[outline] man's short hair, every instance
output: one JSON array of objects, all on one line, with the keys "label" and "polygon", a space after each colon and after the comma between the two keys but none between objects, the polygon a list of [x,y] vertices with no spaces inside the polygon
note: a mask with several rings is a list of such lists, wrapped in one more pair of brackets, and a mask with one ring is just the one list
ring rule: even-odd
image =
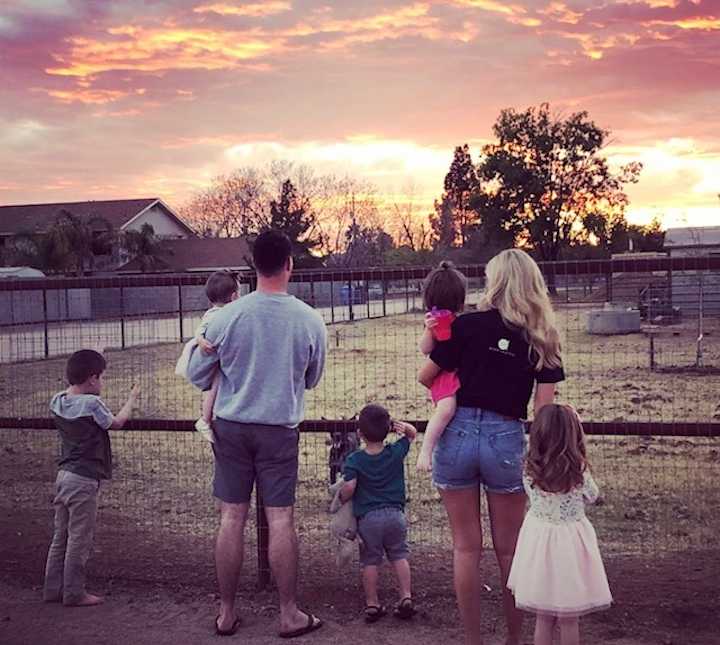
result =
[{"label": "man's short hair", "polygon": [[268,277],[274,276],[280,273],[285,267],[289,259],[292,255],[292,245],[287,235],[278,230],[271,229],[263,232],[257,237],[253,246],[253,260],[256,271],[263,276]]},{"label": "man's short hair", "polygon": [[206,295],[209,301],[214,304],[225,304],[231,301],[233,296],[238,290],[238,282],[236,276],[230,271],[226,270],[222,270],[211,274],[206,283],[205,288]]},{"label": "man's short hair", "polygon": [[368,441],[375,442],[381,442],[385,439],[390,430],[391,424],[391,419],[388,411],[382,406],[375,404],[369,404],[362,409],[359,416],[359,429],[361,433]]},{"label": "man's short hair", "polygon": [[68,360],[66,367],[66,377],[70,385],[80,385],[84,383],[92,376],[99,376],[105,371],[107,363],[104,357],[98,351],[87,349],[83,349],[72,354]]}]

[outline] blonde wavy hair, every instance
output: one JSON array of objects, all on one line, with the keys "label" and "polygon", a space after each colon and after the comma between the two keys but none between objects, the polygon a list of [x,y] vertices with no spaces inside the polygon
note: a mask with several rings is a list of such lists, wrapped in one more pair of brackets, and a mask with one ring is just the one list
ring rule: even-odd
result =
[{"label": "blonde wavy hair", "polygon": [[535,486],[545,491],[567,493],[584,482],[584,471],[589,469],[582,425],[576,411],[571,406],[564,404],[547,404],[538,411],[532,423],[529,438],[529,447],[525,467],[525,472]]},{"label": "blonde wavy hair", "polygon": [[518,249],[507,249],[494,256],[485,267],[486,287],[480,303],[480,310],[497,309],[506,324],[521,331],[529,346],[529,358],[537,370],[547,367],[558,367],[562,365],[559,335],[555,325],[553,309],[549,298],[546,284],[537,264],[526,252]]}]

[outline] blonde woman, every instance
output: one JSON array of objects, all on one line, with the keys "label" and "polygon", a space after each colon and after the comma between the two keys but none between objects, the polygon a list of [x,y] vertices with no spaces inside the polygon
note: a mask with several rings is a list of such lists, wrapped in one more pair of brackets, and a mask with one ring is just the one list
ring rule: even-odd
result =
[{"label": "blonde woman", "polygon": [[433,456],[433,483],[438,489],[447,512],[453,538],[455,587],[467,645],[482,645],[481,614],[482,581],[479,567],[483,544],[480,518],[480,488],[486,492],[494,548],[501,572],[504,608],[508,628],[507,645],[519,645],[523,617],[506,586],[517,539],[525,512],[526,500],[523,486],[524,426],[529,401],[534,389],[534,411],[554,400],[556,382],[564,380],[559,339],[545,282],[537,265],[527,253],[511,248],[496,255],[486,266],[486,289],[478,311],[462,315],[453,322],[451,340],[437,343],[420,372],[419,381],[428,387],[440,371],[457,371],[460,381],[456,413],[437,443]]}]

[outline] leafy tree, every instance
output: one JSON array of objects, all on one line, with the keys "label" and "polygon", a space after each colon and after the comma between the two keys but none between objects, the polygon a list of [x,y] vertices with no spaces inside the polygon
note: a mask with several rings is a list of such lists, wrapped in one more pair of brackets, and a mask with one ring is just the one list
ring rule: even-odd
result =
[{"label": "leafy tree", "polygon": [[87,270],[91,271],[95,269],[96,256],[112,254],[115,233],[111,224],[102,217],[96,216],[82,218],[65,209],[61,209],[46,232],[42,234],[20,233],[13,237],[9,254],[13,263],[32,266],[49,273],[65,272],[81,275]]},{"label": "leafy tree", "polygon": [[608,228],[616,225],[608,220],[594,221],[592,214],[611,213],[623,220],[628,198],[624,191],[625,184],[637,182],[642,164],[632,162],[616,171],[611,170],[606,159],[601,153],[609,134],[590,120],[586,112],[578,112],[566,118],[551,115],[547,103],[539,107],[520,112],[510,109],[503,110],[493,128],[497,142],[484,146],[481,160],[477,168],[481,189],[472,203],[483,220],[483,228],[490,237],[504,237],[516,244],[521,243],[532,248],[541,260],[557,260],[563,248],[586,235],[584,224],[588,224],[605,239]]},{"label": "leafy tree", "polygon": [[453,212],[452,203],[448,198],[444,197],[439,203],[436,199],[434,203],[434,213],[429,214],[430,225],[432,232],[433,249],[443,251],[453,247],[457,236],[457,226]]},{"label": "leafy tree", "polygon": [[270,228],[282,230],[292,241],[294,262],[298,268],[306,268],[321,265],[321,259],[317,256],[313,255],[311,251],[319,245],[320,241],[311,235],[314,223],[312,215],[307,210],[306,205],[299,200],[297,192],[292,182],[287,178],[282,184],[279,197],[270,201]]},{"label": "leafy tree", "polygon": [[122,245],[125,252],[131,260],[137,260],[142,271],[152,271],[161,268],[163,264],[162,260],[169,252],[163,247],[161,238],[155,235],[154,227],[148,223],[144,223],[140,230],[131,229],[124,232],[122,236]]},{"label": "leafy tree", "polygon": [[386,254],[395,248],[393,238],[380,227],[365,227],[354,221],[346,231],[346,249],[341,263],[346,266],[378,266],[384,264]]},{"label": "leafy tree", "polygon": [[444,179],[444,191],[441,203],[446,203],[450,205],[456,232],[460,239],[460,245],[464,247],[477,223],[478,217],[477,211],[472,208],[471,200],[479,188],[478,174],[471,157],[468,144],[464,144],[455,148],[453,159],[449,170]]}]

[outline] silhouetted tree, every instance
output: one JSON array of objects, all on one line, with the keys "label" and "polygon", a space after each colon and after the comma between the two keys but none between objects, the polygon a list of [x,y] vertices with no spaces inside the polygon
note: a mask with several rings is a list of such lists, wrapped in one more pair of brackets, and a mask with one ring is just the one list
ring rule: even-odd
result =
[{"label": "silhouetted tree", "polygon": [[510,109],[503,110],[493,128],[497,142],[484,146],[477,169],[482,188],[472,202],[489,236],[505,236],[515,243],[523,243],[534,250],[541,260],[558,260],[562,248],[584,234],[583,224],[587,221],[595,230],[602,233],[609,223],[594,221],[591,214],[612,213],[623,220],[628,198],[624,191],[625,184],[636,182],[642,166],[638,163],[630,163],[616,172],[610,169],[607,160],[601,153],[609,134],[590,120],[586,112],[578,112],[566,118],[551,115],[547,103],[520,113]]},{"label": "silhouetted tree", "polygon": [[293,247],[293,254],[295,266],[302,268],[317,266],[321,265],[321,259],[310,252],[319,245],[320,241],[311,235],[314,224],[312,214],[307,211],[305,205],[298,200],[298,196],[292,182],[288,179],[282,183],[279,197],[270,201],[270,220],[269,224],[271,228],[282,230],[291,240]]},{"label": "silhouetted tree", "polygon": [[478,212],[472,208],[471,200],[479,188],[478,175],[470,154],[468,144],[464,144],[455,148],[453,159],[449,170],[444,179],[444,191],[441,203],[449,204],[453,217],[456,233],[459,237],[460,246],[465,246],[478,222]]}]

